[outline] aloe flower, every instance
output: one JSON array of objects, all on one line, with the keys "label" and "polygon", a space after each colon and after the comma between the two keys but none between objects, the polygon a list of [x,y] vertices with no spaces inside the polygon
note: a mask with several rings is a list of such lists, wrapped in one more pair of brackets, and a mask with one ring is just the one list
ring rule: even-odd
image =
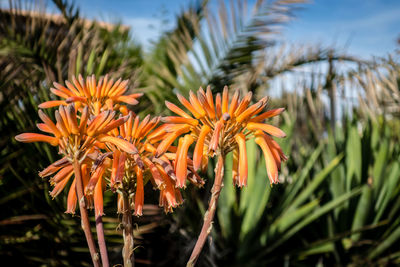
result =
[{"label": "aloe flower", "polygon": [[[247,185],[247,158],[245,141],[251,138],[255,138],[256,142],[262,149],[267,163],[268,175],[271,184],[278,182],[278,172],[282,160],[286,160],[286,157],[273,137],[286,137],[285,133],[277,127],[264,123],[264,120],[278,115],[283,112],[283,108],[270,110],[262,113],[268,102],[267,96],[249,107],[252,95],[251,91],[242,99],[238,98],[240,92],[236,91],[229,104],[228,87],[224,88],[222,96],[217,93],[215,103],[209,86],[206,93],[201,87],[196,96],[192,91],[188,100],[178,95],[179,101],[193,114],[192,116],[170,102],[166,102],[167,107],[179,116],[169,116],[162,119],[166,124],[165,132],[166,137],[157,148],[157,155],[164,153],[176,138],[184,134],[180,139],[176,157],[186,156],[191,145],[195,143],[193,158],[194,170],[203,169],[207,166],[208,158],[217,155],[225,155],[232,150],[234,155],[233,159],[234,173],[233,182],[240,187]],[[184,187],[186,178],[185,163],[178,160],[177,171],[178,186]]]},{"label": "aloe flower", "polygon": [[281,108],[263,112],[269,99],[265,97],[250,106],[252,95],[251,91],[241,99],[237,90],[229,103],[228,87],[224,88],[222,95],[218,93],[214,99],[210,87],[205,91],[201,87],[196,94],[190,91],[188,100],[178,94],[179,101],[191,114],[191,115],[172,103],[166,101],[166,107],[179,116],[169,116],[162,119],[165,124],[161,142],[156,150],[156,157],[166,152],[173,142],[178,139],[178,147],[176,153],[177,162],[176,164],[177,186],[185,188],[187,177],[187,161],[181,160],[187,157],[189,148],[194,144],[193,161],[193,166],[195,170],[206,168],[209,158],[217,156],[218,160],[215,172],[215,179],[208,211],[204,219],[203,227],[188,264],[193,265],[196,261],[210,230],[223,180],[223,167],[226,154],[233,151],[233,183],[241,187],[247,185],[248,171],[246,140],[253,138],[263,151],[266,162],[268,176],[271,184],[278,182],[278,172],[282,161],[287,159],[279,146],[272,137],[277,137],[281,138],[286,136],[284,132],[278,128],[264,122],[264,120],[273,117],[282,113],[285,109]]},{"label": "aloe flower", "polygon": [[[84,188],[89,182],[89,168],[92,162],[90,155],[97,152],[99,148],[109,143],[128,153],[136,153],[135,148],[128,142],[107,134],[110,131],[124,123],[129,117],[124,117],[114,120],[115,112],[109,111],[105,111],[90,119],[88,108],[86,105],[79,117],[73,103],[65,107],[62,104],[55,113],[56,124],[41,110],[39,110],[39,116],[43,122],[37,125],[40,130],[51,135],[32,133],[23,133],[15,137],[17,141],[29,143],[32,142],[45,142],[58,147],[59,151],[64,157],[60,160],[52,164],[39,174],[43,177],[50,176],[57,172],[50,180],[54,188],[51,194],[55,198],[65,187],[74,173],[74,178],[68,194],[67,212],[74,214],[76,203],[79,200],[82,224],[91,254],[94,265],[99,267],[99,261],[93,239],[90,230],[90,225],[87,210],[87,200],[84,195]],[[103,258],[103,251],[102,256],[103,261],[108,262],[105,255]]]},{"label": "aloe flower", "polygon": [[66,87],[58,83],[54,82],[54,88],[51,88],[51,92],[64,100],[54,100],[45,102],[39,105],[39,108],[47,108],[54,107],[71,103],[75,103],[76,108],[78,109],[82,106],[88,106],[91,114],[97,115],[106,110],[118,110],[125,115],[128,115],[128,110],[125,104],[134,105],[138,104],[137,98],[143,95],[140,93],[126,95],[128,80],[123,81],[119,78],[115,83],[113,79],[109,79],[107,75],[103,77],[97,82],[94,75],[87,77],[85,81],[80,74],[77,80],[73,75],[72,79],[72,83],[68,81],[65,81]]}]

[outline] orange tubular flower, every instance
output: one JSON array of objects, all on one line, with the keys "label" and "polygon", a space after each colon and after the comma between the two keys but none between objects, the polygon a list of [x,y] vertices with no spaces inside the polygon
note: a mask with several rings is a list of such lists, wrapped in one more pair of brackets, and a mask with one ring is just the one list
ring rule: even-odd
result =
[{"label": "orange tubular flower", "polygon": [[94,74],[93,76],[87,77],[86,82],[80,74],[77,80],[74,76],[72,79],[72,83],[68,81],[65,82],[66,87],[54,82],[54,88],[50,89],[52,93],[64,99],[64,100],[47,101],[39,105],[39,108],[47,108],[74,103],[79,110],[81,106],[89,106],[91,114],[97,115],[106,110],[118,110],[125,115],[127,115],[127,107],[119,103],[125,103],[131,105],[135,105],[138,103],[137,98],[143,95],[140,93],[126,95],[128,80],[123,81],[120,79],[114,82],[114,80],[108,78],[108,75],[101,77],[97,84]]},{"label": "orange tubular flower", "polygon": [[218,200],[223,184],[223,173],[225,156],[233,150],[232,178],[233,183],[240,187],[247,186],[248,168],[246,145],[246,140],[253,138],[261,148],[265,157],[268,176],[271,184],[278,182],[278,171],[282,161],[287,159],[279,146],[271,137],[285,137],[285,133],[279,129],[262,121],[266,119],[280,114],[285,109],[276,109],[259,114],[267,106],[267,96],[251,106],[252,92],[248,93],[241,99],[237,90],[229,103],[228,89],[225,85],[222,95],[218,93],[214,99],[209,86],[205,92],[201,87],[196,94],[190,91],[188,100],[178,94],[178,99],[194,117],[191,116],[174,104],[166,102],[167,107],[178,116],[171,116],[161,119],[165,123],[153,137],[157,140],[162,140],[156,151],[156,156],[162,155],[168,150],[170,145],[178,138],[178,147],[176,151],[176,158],[177,162],[175,165],[177,177],[177,187],[184,187],[188,178],[186,161],[181,160],[187,157],[189,146],[196,141],[193,158],[194,171],[207,168],[208,158],[217,156],[214,181],[208,209],[204,218],[203,226],[198,239],[188,262],[186,266],[194,266],[210,231]]},{"label": "orange tubular flower", "polygon": [[244,98],[240,99],[238,90],[229,104],[228,87],[224,88],[222,95],[218,94],[214,100],[209,86],[205,92],[201,87],[196,95],[190,91],[189,101],[178,94],[179,101],[192,113],[193,117],[172,103],[166,102],[167,107],[180,117],[171,116],[165,117],[161,120],[166,123],[164,127],[156,137],[163,140],[157,149],[156,155],[161,155],[166,152],[175,139],[183,134],[187,134],[180,138],[177,154],[178,163],[176,167],[177,178],[179,187],[184,187],[186,178],[185,165],[179,159],[186,156],[189,146],[196,141],[193,157],[193,166],[195,170],[205,167],[208,157],[213,157],[218,154],[226,155],[229,151],[234,151],[233,182],[240,187],[247,185],[247,165],[246,140],[252,137],[256,137],[256,142],[262,149],[267,163],[268,175],[271,184],[278,182],[277,170],[280,168],[281,162],[287,159],[279,146],[271,137],[286,137],[285,133],[280,129],[268,124],[263,123],[264,120],[278,115],[283,112],[283,108],[276,109],[261,113],[267,104],[267,96],[251,106],[250,104],[252,93],[246,94]]},{"label": "orange tubular flower", "polygon": [[[154,187],[160,190],[160,204],[166,212],[172,211],[173,208],[182,203],[182,198],[179,190],[175,190],[176,177],[170,160],[167,156],[153,157],[156,150],[155,143],[150,141],[149,136],[154,136],[158,133],[153,130],[160,121],[160,117],[151,118],[147,115],[141,122],[138,116],[134,117],[132,112],[127,120],[124,124],[110,132],[109,138],[115,138],[128,143],[135,148],[135,153],[128,154],[120,149],[115,149],[114,144],[108,144],[106,149],[112,153],[113,157],[112,164],[110,165],[109,178],[110,187],[114,191],[118,190],[124,196],[129,196],[129,202],[134,203],[134,214],[138,216],[142,215],[142,211],[144,200],[144,187],[149,180]],[[118,211],[122,211],[121,200]]]},{"label": "orange tubular flower", "polygon": [[[62,159],[54,163],[38,174],[42,177],[46,177],[58,173],[49,181],[55,187],[50,194],[53,198],[60,193],[66,185],[74,172],[72,162],[77,158],[82,168],[82,179],[85,186],[88,181],[89,171],[86,169],[93,163],[93,152],[99,149],[96,147],[103,142],[111,143],[127,153],[135,153],[135,147],[126,141],[107,135],[108,132],[124,123],[129,117],[125,117],[115,120],[114,117],[114,112],[108,111],[103,112],[88,122],[89,118],[88,107],[84,108],[79,119],[73,103],[66,106],[61,106],[55,111],[56,124],[41,110],[39,110],[39,116],[44,123],[38,124],[38,128],[54,136],[32,133],[25,133],[15,136],[16,140],[22,142],[46,142],[59,148],[59,153],[65,155]],[[76,204],[75,187],[71,186],[68,201],[67,212],[74,213]],[[72,183],[75,184],[75,177]]]}]

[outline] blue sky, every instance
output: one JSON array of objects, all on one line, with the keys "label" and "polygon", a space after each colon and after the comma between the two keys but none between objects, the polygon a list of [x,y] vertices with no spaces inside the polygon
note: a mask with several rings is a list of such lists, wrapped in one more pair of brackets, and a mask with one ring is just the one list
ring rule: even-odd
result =
[{"label": "blue sky", "polygon": [[[334,45],[338,48],[344,48],[348,53],[366,58],[373,56],[384,56],[396,48],[396,39],[400,37],[400,0],[315,0],[309,4],[304,5],[302,9],[295,13],[297,17],[286,26],[283,31],[282,40],[292,43]],[[168,30],[173,26],[174,16],[192,1],[188,0],[125,0],[116,1],[102,0],[82,0],[74,2],[81,8],[81,13],[86,17],[97,20],[115,22],[120,21],[124,24],[131,26],[134,38],[143,44],[147,46],[150,40],[156,39],[162,31]],[[249,0],[250,4],[256,0]],[[217,6],[213,3],[212,7]]]},{"label": "blue sky", "polygon": [[[284,29],[282,39],[286,41],[307,44],[317,43],[325,45],[334,45],[339,48],[344,48],[349,53],[366,58],[372,55],[383,56],[395,49],[396,45],[396,39],[400,37],[400,0],[316,0],[308,4],[304,5],[302,9],[296,12],[297,18],[289,23]],[[96,1],[84,0],[77,2],[85,16],[99,20],[114,21],[120,21],[131,26],[135,38],[146,45],[153,39],[157,38],[162,31],[172,28],[175,15],[191,1],[179,0],[160,0],[112,1],[102,0]]]}]

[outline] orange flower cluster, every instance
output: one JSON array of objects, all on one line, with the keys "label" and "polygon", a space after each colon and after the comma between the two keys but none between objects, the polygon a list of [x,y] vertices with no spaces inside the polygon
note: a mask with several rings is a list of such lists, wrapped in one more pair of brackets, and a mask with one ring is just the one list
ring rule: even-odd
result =
[{"label": "orange flower cluster", "polygon": [[[82,167],[83,181],[86,186],[89,174],[88,167],[94,161],[90,158],[96,153],[103,142],[107,142],[111,143],[127,153],[136,153],[135,147],[126,141],[107,135],[109,131],[123,124],[127,120],[127,116],[115,120],[113,112],[105,111],[100,114],[89,121],[89,116],[88,107],[84,107],[82,114],[78,117],[73,103],[65,107],[61,105],[55,113],[56,124],[41,110],[39,110],[39,116],[43,122],[38,124],[37,127],[44,132],[51,134],[52,136],[42,134],[30,133],[24,133],[16,136],[16,140],[23,142],[46,142],[54,146],[58,146],[60,154],[65,155],[62,159],[54,163],[38,174],[42,177],[46,177],[58,172],[50,181],[54,188],[50,195],[55,198],[64,188],[73,174],[73,168],[72,163],[75,159],[79,161]],[[74,213],[76,204],[75,185],[75,178],[69,191],[67,213]]]},{"label": "orange flower cluster", "polygon": [[[93,75],[85,81],[80,75],[78,82],[73,76],[72,83],[66,82],[67,88],[54,82],[56,89],[52,89],[53,93],[66,99],[46,102],[38,106],[42,108],[59,106],[55,113],[55,123],[40,109],[39,116],[43,122],[36,125],[40,130],[51,135],[32,133],[24,133],[16,136],[16,140],[23,142],[46,142],[59,148],[59,153],[65,156],[60,160],[55,162],[38,174],[42,177],[54,176],[49,181],[55,187],[50,194],[54,198],[63,190],[74,173],[72,162],[77,159],[81,167],[81,174],[85,195],[90,207],[94,206],[96,215],[103,215],[103,193],[106,188],[128,194],[134,204],[135,215],[141,215],[144,201],[144,186],[149,180],[160,192],[160,204],[167,212],[182,203],[182,198],[179,190],[176,186],[176,177],[172,162],[173,152],[159,157],[154,157],[161,130],[153,131],[160,121],[160,116],[152,119],[148,116],[141,121],[133,112],[129,112],[126,107],[117,103],[122,102],[130,104],[137,104],[136,98],[142,94],[122,95],[126,90],[127,81],[119,80],[115,83],[106,76],[97,83]],[[77,201],[74,177],[68,194],[67,213],[74,213]],[[196,185],[203,185],[203,180],[191,169],[196,179],[192,179]],[[122,210],[121,194],[119,194],[119,211]],[[120,118],[116,118],[116,109],[121,112]]]},{"label": "orange flower cluster", "polygon": [[285,132],[262,121],[280,114],[285,109],[281,108],[262,112],[266,106],[268,101],[267,96],[254,104],[249,106],[252,96],[251,91],[241,99],[237,90],[229,103],[228,87],[224,88],[222,95],[218,93],[214,99],[209,86],[205,92],[201,87],[197,93],[190,92],[188,100],[178,94],[178,98],[182,105],[190,112],[192,116],[170,102],[166,102],[167,107],[178,116],[169,116],[162,119],[165,124],[163,129],[166,133],[162,136],[163,140],[157,148],[156,156],[164,154],[172,143],[179,137],[179,143],[176,153],[177,162],[176,166],[177,186],[184,187],[187,179],[187,160],[181,160],[187,157],[189,147],[194,143],[193,164],[194,171],[207,166],[208,158],[220,154],[224,155],[233,150],[233,182],[240,187],[247,185],[247,163],[246,140],[254,136],[257,144],[261,147],[265,157],[270,184],[278,182],[278,172],[282,161],[287,159],[282,150],[272,137],[286,137]]},{"label": "orange flower cluster", "polygon": [[123,81],[119,78],[115,83],[113,79],[109,79],[107,75],[101,78],[97,84],[94,74],[85,80],[86,82],[80,74],[78,78],[72,77],[72,83],[68,81],[65,82],[66,87],[54,82],[54,88],[50,89],[53,94],[65,99],[63,100],[54,100],[45,102],[39,105],[39,108],[45,108],[56,107],[62,105],[66,105],[69,103],[75,103],[78,110],[82,105],[89,107],[91,113],[96,115],[105,110],[120,110],[125,116],[128,112],[127,107],[119,103],[124,103],[132,105],[138,104],[137,98],[143,95],[140,93],[125,95],[124,94],[127,90],[128,79]]}]

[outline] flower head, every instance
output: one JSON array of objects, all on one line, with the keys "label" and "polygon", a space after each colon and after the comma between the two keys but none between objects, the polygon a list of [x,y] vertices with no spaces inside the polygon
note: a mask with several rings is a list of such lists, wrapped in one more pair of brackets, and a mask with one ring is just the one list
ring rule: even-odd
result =
[{"label": "flower head", "polygon": [[[106,144],[111,143],[127,153],[132,153],[136,152],[135,148],[129,142],[108,135],[107,133],[125,122],[129,117],[123,117],[118,119],[114,119],[114,112],[109,111],[105,111],[89,120],[88,106],[84,108],[82,114],[78,116],[73,103],[65,107],[61,105],[55,113],[56,124],[41,110],[39,110],[39,116],[43,122],[36,125],[40,130],[51,135],[32,133],[25,133],[15,136],[16,140],[22,142],[46,142],[59,148],[59,153],[63,155],[62,159],[54,163],[38,174],[42,177],[46,177],[55,174],[49,181],[54,187],[53,191],[50,193],[52,197],[56,197],[63,189],[67,184],[74,172],[72,164],[75,160],[79,161],[82,173],[83,184],[85,185],[89,182],[90,167],[97,157],[98,150]],[[68,205],[67,212],[74,213],[76,200],[75,185],[71,187],[68,197]],[[75,183],[75,177],[72,183],[72,185]]]},{"label": "flower head", "polygon": [[94,75],[87,77],[86,82],[80,74],[77,80],[73,75],[72,82],[65,81],[66,87],[54,82],[54,88],[50,88],[52,93],[64,99],[62,100],[54,100],[45,102],[39,105],[40,108],[47,108],[74,103],[78,109],[82,106],[88,106],[91,114],[97,115],[106,110],[120,110],[123,114],[127,115],[128,112],[126,106],[120,103],[135,105],[138,103],[137,98],[143,95],[140,93],[126,95],[128,80],[123,81],[119,78],[115,83],[113,79],[109,79],[107,75],[103,77],[97,82]]},{"label": "flower head", "polygon": [[169,116],[161,119],[165,123],[162,136],[158,137],[162,140],[156,151],[156,157],[166,152],[173,142],[179,137],[178,147],[176,152],[177,162],[176,166],[177,182],[178,187],[184,187],[187,175],[187,161],[179,160],[186,157],[190,146],[195,143],[193,158],[193,166],[195,170],[207,167],[208,157],[213,157],[218,154],[226,155],[229,151],[233,151],[233,182],[240,187],[247,185],[247,163],[246,140],[253,138],[263,151],[267,165],[269,179],[271,183],[278,183],[278,170],[282,161],[287,159],[279,146],[272,137],[286,137],[285,133],[277,127],[264,123],[265,119],[278,115],[283,112],[283,108],[271,110],[261,113],[267,105],[268,100],[267,96],[250,106],[252,95],[251,91],[241,99],[237,90],[229,103],[228,87],[223,90],[222,96],[218,93],[214,99],[209,86],[205,92],[201,87],[196,94],[190,91],[188,100],[178,94],[178,98],[181,103],[192,115],[190,115],[172,103],[166,102],[167,107],[178,116]]},{"label": "flower head", "polygon": [[[144,202],[144,186],[150,181],[154,188],[160,189],[160,199],[159,204],[164,208],[166,212],[171,211],[175,207],[182,203],[182,198],[180,192],[175,186],[176,178],[170,158],[164,155],[157,158],[154,155],[156,148],[156,142],[153,142],[148,139],[158,133],[153,131],[160,121],[160,117],[151,118],[147,115],[143,120],[131,113],[129,119],[121,126],[112,130],[109,135],[129,143],[135,148],[136,153],[127,153],[119,149],[112,143],[107,144],[106,149],[112,156],[112,163],[109,167],[104,176],[108,177],[108,181],[112,191],[119,191],[120,193],[129,195],[134,207],[134,215],[141,216]],[[100,202],[100,200],[95,198],[95,208],[96,206],[96,200]],[[123,207],[119,205],[119,211]],[[87,191],[92,189],[88,186]]]}]

